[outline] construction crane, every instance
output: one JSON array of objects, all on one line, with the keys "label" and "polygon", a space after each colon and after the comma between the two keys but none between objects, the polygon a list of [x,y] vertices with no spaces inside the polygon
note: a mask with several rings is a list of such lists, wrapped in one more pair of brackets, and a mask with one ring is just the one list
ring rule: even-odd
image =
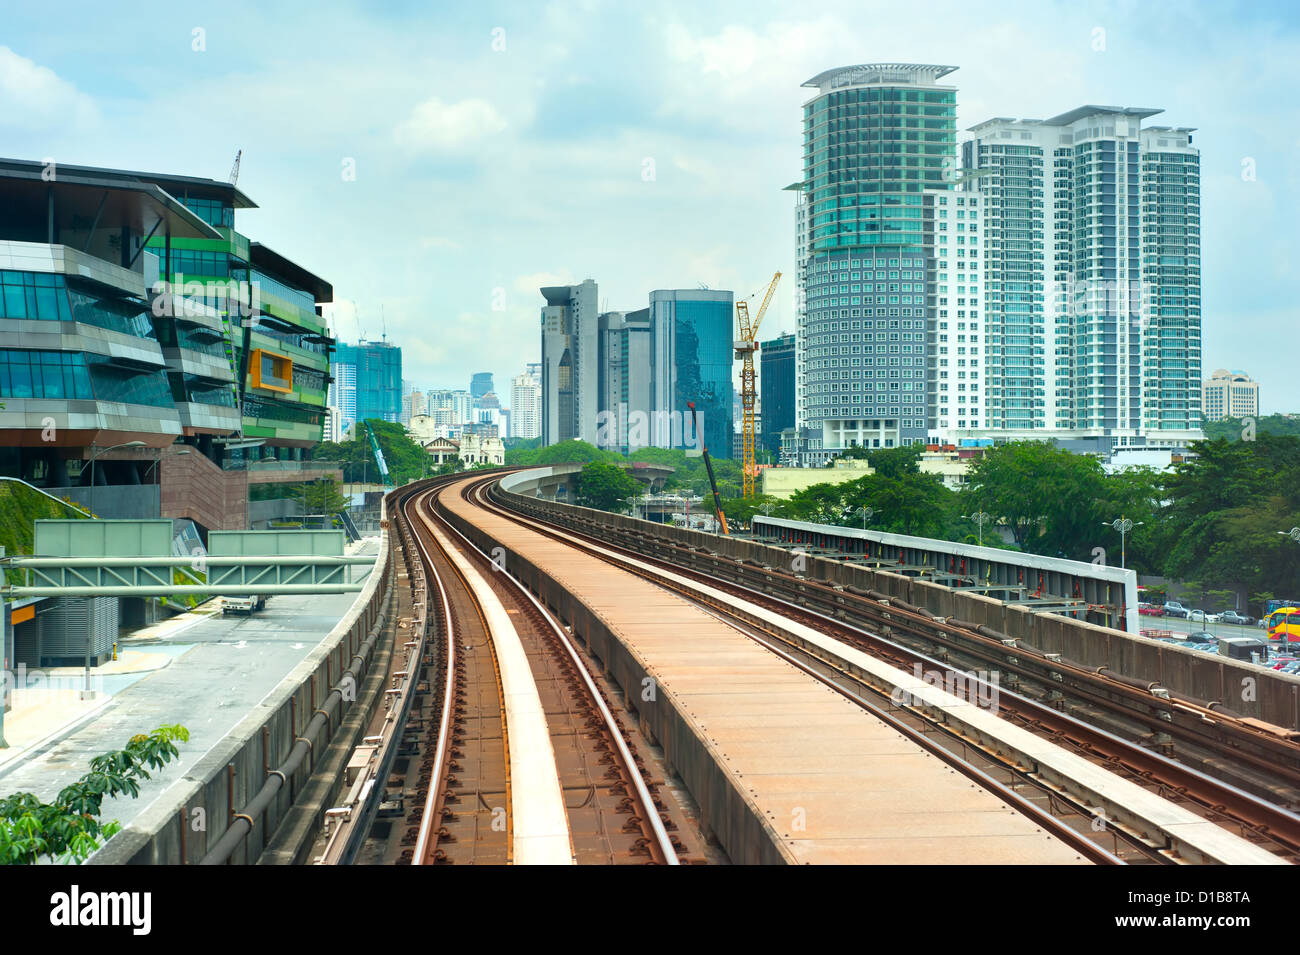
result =
[{"label": "construction crane", "polygon": [[240,169],[242,153],[242,149],[238,149],[228,180],[232,186],[237,184]]},{"label": "construction crane", "polygon": [[714,504],[714,512],[719,527],[723,535],[729,535],[729,529],[723,509],[710,457],[703,433],[700,429],[698,415],[693,401],[688,401],[687,404],[692,416],[692,426],[701,447],[703,459],[706,467]]},{"label": "construction crane", "polygon": [[751,323],[747,300],[739,300],[736,304],[738,335],[734,345],[736,358],[742,361],[743,457],[742,465],[743,485],[742,495],[747,498],[754,496],[757,471],[755,455],[755,418],[754,413],[756,398],[754,359],[758,330],[782,274],[778,270],[772,278],[758,310]]},{"label": "construction crane", "polygon": [[391,476],[384,456],[373,429],[368,420],[362,423],[368,435],[373,456],[384,484],[389,487],[395,486]]}]

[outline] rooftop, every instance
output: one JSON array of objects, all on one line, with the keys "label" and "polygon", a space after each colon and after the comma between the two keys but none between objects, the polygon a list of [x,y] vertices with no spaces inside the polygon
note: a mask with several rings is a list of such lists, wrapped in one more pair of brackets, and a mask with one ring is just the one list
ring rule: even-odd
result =
[{"label": "rooftop", "polygon": [[802,87],[817,87],[823,92],[849,86],[888,85],[914,85],[935,86],[937,80],[955,71],[959,67],[927,64],[885,63],[868,63],[829,69],[804,82]]}]

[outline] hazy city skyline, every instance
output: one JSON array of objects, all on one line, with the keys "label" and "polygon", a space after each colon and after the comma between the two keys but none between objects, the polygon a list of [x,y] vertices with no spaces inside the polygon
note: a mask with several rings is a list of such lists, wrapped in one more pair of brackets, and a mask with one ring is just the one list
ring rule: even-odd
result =
[{"label": "hazy city skyline", "polygon": [[[1293,219],[1300,179],[1284,69],[1300,55],[1299,15],[1282,5],[1216,6],[1014,5],[996,13],[943,4],[923,18],[892,7],[828,2],[804,17],[774,4],[721,4],[707,11],[672,2],[632,11],[607,3],[554,4],[532,10],[494,3],[463,10],[336,11],[294,6],[273,12],[237,2],[197,12],[164,8],[130,25],[101,7],[73,4],[77,36],[49,31],[47,11],[9,8],[0,59],[0,128],[11,156],[226,179],[237,148],[244,151],[239,187],[264,209],[240,212],[243,228],[332,281],[338,303],[329,310],[340,340],[387,337],[403,349],[404,377],[423,386],[466,387],[469,371],[489,369],[503,382],[539,356],[540,286],[597,279],[603,308],[635,308],[651,288],[733,287],[741,297],[763,288],[774,269],[793,269],[792,198],[780,188],[801,176],[801,82],[826,69],[861,62],[894,61],[955,64],[959,131],[995,116],[1043,118],[1079,104],[1163,108],[1156,122],[1193,127],[1202,155],[1204,370],[1242,368],[1260,383],[1261,413],[1298,410],[1285,349],[1297,295]],[[794,329],[793,281],[781,291],[765,324],[765,336]],[[610,57],[608,37],[619,36],[626,47]]]}]

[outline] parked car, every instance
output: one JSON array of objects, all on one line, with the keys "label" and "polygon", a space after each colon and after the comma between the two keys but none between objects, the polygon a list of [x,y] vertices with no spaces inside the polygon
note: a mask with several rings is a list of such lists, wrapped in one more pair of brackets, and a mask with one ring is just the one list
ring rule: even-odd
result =
[{"label": "parked car", "polygon": [[1139,603],[1138,609],[1139,615],[1162,616],[1166,615],[1161,605],[1146,603]]},{"label": "parked car", "polygon": [[1184,618],[1188,618],[1188,610],[1179,602],[1175,601],[1165,602],[1162,609],[1165,616]]},{"label": "parked car", "polygon": [[1221,622],[1244,626],[1248,626],[1255,623],[1255,618],[1248,615],[1241,614],[1234,610],[1226,610],[1220,616]]},{"label": "parked car", "polygon": [[1187,612],[1186,617],[1191,622],[1218,623],[1221,615],[1211,613],[1207,614],[1202,610],[1194,609]]}]

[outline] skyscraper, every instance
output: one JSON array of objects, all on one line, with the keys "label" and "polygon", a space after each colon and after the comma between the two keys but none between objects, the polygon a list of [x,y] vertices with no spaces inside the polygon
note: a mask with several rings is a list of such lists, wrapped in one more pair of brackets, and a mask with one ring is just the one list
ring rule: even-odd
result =
[{"label": "skyscraper", "polygon": [[493,376],[491,372],[474,373],[471,380],[470,393],[473,401],[476,406],[482,397],[487,394],[495,391],[493,380]]},{"label": "skyscraper", "polygon": [[688,402],[693,402],[699,414],[704,441],[712,457],[727,458],[731,457],[733,424],[734,292],[726,290],[681,289],[651,291],[649,311],[651,330],[650,357],[652,428],[649,443],[657,447],[685,447],[698,450]]},{"label": "skyscraper", "polygon": [[1140,125],[1158,109],[1084,106],[1047,120],[994,119],[974,126],[956,164],[955,88],[938,84],[954,67],[874,63],[827,71],[807,83],[820,91],[804,108],[805,178],[795,184],[797,269],[796,410],[806,461],[819,460],[846,446],[1017,437],[1056,438],[1079,450],[1107,451],[1116,444],[1178,446],[1200,437],[1200,285],[1199,156],[1188,128]]},{"label": "skyscraper", "polygon": [[541,384],[540,363],[530,363],[525,366],[525,372],[512,378],[512,385],[510,406],[511,436],[516,438],[529,439],[541,437]]},{"label": "skyscraper", "polygon": [[[372,419],[398,423],[402,412],[401,348],[386,341],[376,342],[361,341],[356,345],[338,343],[332,365],[332,372],[337,388],[338,406],[344,417],[345,427],[349,432],[356,422]],[[353,406],[353,416],[348,418],[345,410],[350,402]],[[345,391],[345,382],[351,382],[350,395]]]},{"label": "skyscraper", "polygon": [[634,311],[602,313],[599,317],[599,355],[598,389],[600,397],[598,416],[598,445],[626,453],[651,443],[649,417],[653,409],[651,397],[651,324],[649,308]]},{"label": "skyscraper", "polygon": [[542,345],[542,435],[544,446],[575,439],[596,443],[598,395],[598,328],[597,283],[590,278],[578,285],[541,288],[546,304],[541,311]]},{"label": "skyscraper", "polygon": [[956,67],[881,63],[830,69],[803,84],[819,91],[804,107],[804,178],[791,187],[802,194],[797,209],[797,383],[801,390],[800,423],[818,433],[820,447],[892,446],[926,438],[927,386],[926,361],[927,295],[935,280],[927,223],[927,191],[950,192],[956,179],[955,88],[937,83]]},{"label": "skyscraper", "polygon": [[1158,109],[1084,106],[1047,120],[990,120],[971,128],[974,138],[963,145],[965,165],[980,172],[976,197],[982,204],[983,263],[984,405],[981,426],[972,415],[939,414],[939,428],[968,428],[1075,439],[1107,449],[1111,442],[1179,444],[1200,437],[1200,276],[1199,157],[1188,128],[1140,127]]},{"label": "skyscraper", "polygon": [[760,343],[759,366],[759,385],[762,414],[760,434],[758,444],[772,455],[773,462],[780,456],[782,430],[795,427],[795,335],[784,334],[777,338]]}]

